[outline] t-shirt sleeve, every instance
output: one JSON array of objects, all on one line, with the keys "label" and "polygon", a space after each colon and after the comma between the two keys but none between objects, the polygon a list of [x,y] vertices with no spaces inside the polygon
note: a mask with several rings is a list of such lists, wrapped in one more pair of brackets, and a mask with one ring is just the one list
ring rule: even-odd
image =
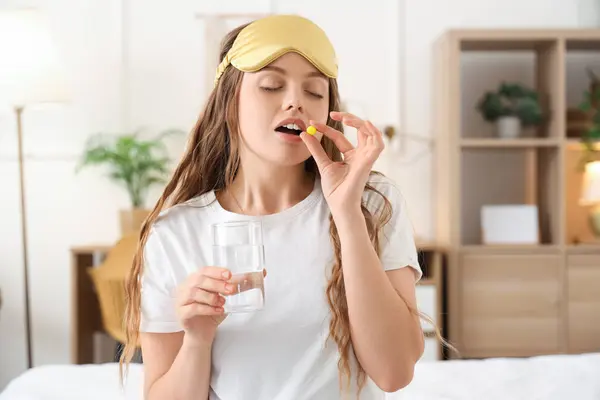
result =
[{"label": "t-shirt sleeve", "polygon": [[[387,271],[407,267],[413,268],[415,275],[415,282],[418,282],[422,276],[422,270],[419,261],[414,236],[414,230],[409,215],[407,204],[398,187],[393,182],[385,180],[371,184],[388,199],[391,207],[391,216],[381,231],[379,239],[380,247],[380,257],[383,268]],[[382,213],[384,201],[378,193],[373,193],[368,196],[378,213]]]},{"label": "t-shirt sleeve", "polygon": [[172,259],[168,255],[165,244],[157,231],[153,226],[144,249],[144,266],[141,278],[141,311],[140,332],[166,333],[182,331],[176,315],[176,285],[173,272]]}]

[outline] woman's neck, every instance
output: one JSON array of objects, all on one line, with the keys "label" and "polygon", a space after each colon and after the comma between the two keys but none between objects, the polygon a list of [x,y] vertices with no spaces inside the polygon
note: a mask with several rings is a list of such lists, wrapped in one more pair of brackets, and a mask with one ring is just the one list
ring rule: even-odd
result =
[{"label": "woman's neck", "polygon": [[222,192],[220,201],[225,208],[238,213],[250,215],[265,215],[277,213],[293,206],[307,197],[312,191],[314,187],[314,177],[305,171],[304,165],[289,167],[272,167],[258,168],[254,166],[250,168],[241,165],[231,186]]}]

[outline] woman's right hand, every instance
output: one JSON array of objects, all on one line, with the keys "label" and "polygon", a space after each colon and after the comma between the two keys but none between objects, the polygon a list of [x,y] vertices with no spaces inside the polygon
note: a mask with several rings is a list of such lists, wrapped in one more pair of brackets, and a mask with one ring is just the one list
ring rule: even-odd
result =
[{"label": "woman's right hand", "polygon": [[210,344],[214,339],[218,325],[226,318],[224,311],[225,295],[233,294],[236,288],[229,281],[232,273],[226,268],[207,266],[188,276],[185,282],[179,287],[177,303],[177,313],[179,321],[185,332],[186,339],[198,344]]}]

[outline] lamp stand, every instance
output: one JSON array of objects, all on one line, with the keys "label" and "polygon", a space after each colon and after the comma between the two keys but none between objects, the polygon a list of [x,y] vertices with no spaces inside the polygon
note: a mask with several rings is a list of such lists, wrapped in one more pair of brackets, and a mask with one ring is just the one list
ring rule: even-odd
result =
[{"label": "lamp stand", "polygon": [[21,216],[22,242],[24,283],[25,321],[27,353],[27,363],[28,368],[33,368],[32,355],[31,324],[29,296],[29,269],[27,231],[26,204],[24,169],[23,139],[22,128],[22,115],[24,108],[23,106],[16,106],[14,109],[16,114],[17,124],[18,154],[20,196]]}]

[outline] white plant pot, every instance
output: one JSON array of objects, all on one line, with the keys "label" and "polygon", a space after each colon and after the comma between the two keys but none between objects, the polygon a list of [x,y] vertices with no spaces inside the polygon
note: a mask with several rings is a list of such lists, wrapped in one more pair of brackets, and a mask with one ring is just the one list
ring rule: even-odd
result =
[{"label": "white plant pot", "polygon": [[500,138],[507,139],[517,138],[521,132],[521,122],[519,118],[514,116],[508,116],[506,117],[502,117],[497,120],[497,133]]}]

